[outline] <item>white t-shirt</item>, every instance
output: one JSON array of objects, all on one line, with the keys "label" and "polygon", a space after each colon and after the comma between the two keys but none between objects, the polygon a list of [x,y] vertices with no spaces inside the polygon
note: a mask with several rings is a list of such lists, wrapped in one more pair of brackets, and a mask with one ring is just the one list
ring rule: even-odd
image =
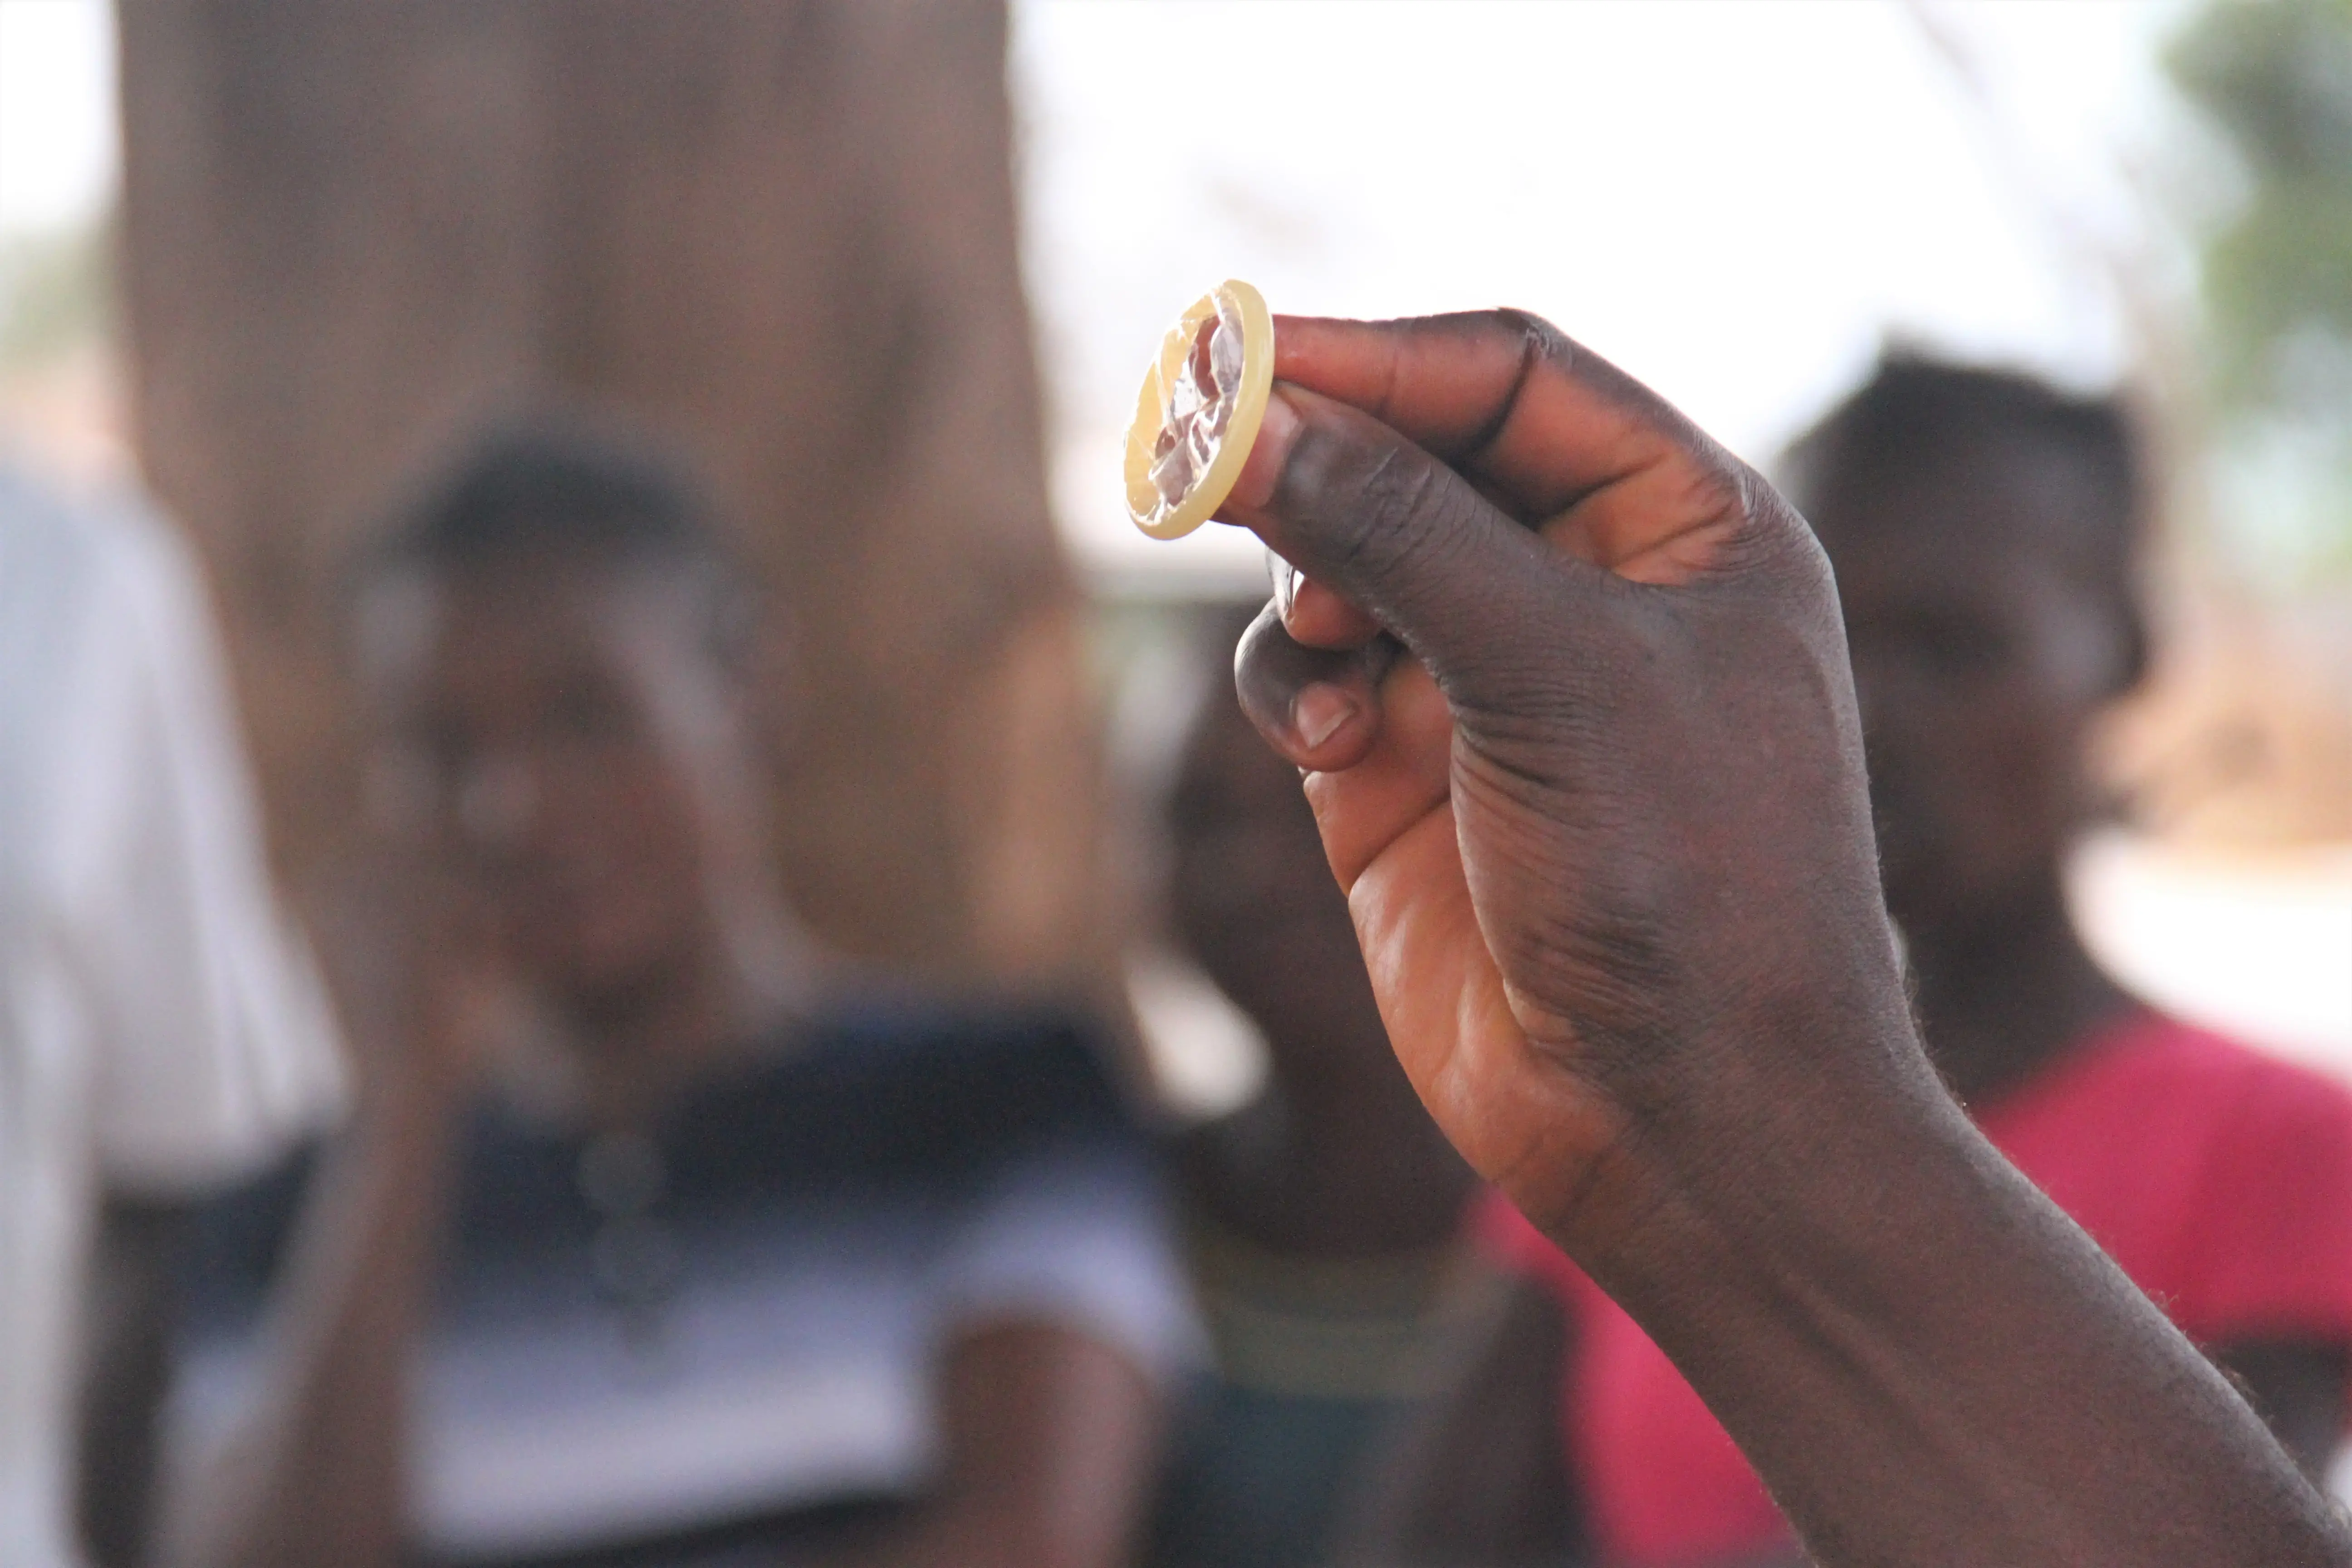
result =
[{"label": "white t-shirt", "polygon": [[270,897],[248,777],[200,578],[188,552],[159,521],[131,505],[70,505],[0,468],[0,1568],[62,1568],[78,1559],[67,1521],[79,1296],[92,1221],[103,1194],[189,1196],[247,1171],[334,1115],[343,1093],[341,1059],[322,990]]},{"label": "white t-shirt", "polygon": [[[1048,1325],[1087,1337],[1160,1382],[1198,1356],[1197,1334],[1155,1152],[1084,1029],[1066,1019],[870,1002],[781,1033],[768,1050],[696,1087],[638,1137],[590,1137],[485,1102],[464,1133],[433,1318],[413,1364],[410,1450],[414,1541],[426,1561],[479,1568],[587,1559],[607,1568],[721,1568],[802,1560],[842,1508],[892,1510],[919,1500],[939,1480],[940,1360],[961,1333],[1000,1321]],[[173,1437],[198,1453],[240,1425],[262,1381],[253,1363],[267,1285],[303,1205],[304,1170],[293,1165],[209,1208],[193,1243]]]}]

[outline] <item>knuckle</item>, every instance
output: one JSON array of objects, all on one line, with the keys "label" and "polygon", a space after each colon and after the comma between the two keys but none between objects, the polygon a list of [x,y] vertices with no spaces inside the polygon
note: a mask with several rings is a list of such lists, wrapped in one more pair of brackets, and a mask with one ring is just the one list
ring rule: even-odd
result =
[{"label": "knuckle", "polygon": [[1351,568],[1370,565],[1384,569],[1396,566],[1413,553],[1414,545],[1443,504],[1437,469],[1426,460],[1415,461],[1398,445],[1386,445],[1368,455],[1351,487],[1360,525],[1344,544],[1343,564]]},{"label": "knuckle", "polygon": [[1430,458],[1384,432],[1349,422],[1311,441],[1302,440],[1286,481],[1295,484],[1292,517],[1308,525],[1306,540],[1318,558],[1306,562],[1310,574],[1338,584],[1396,581],[1400,571],[1413,568],[1426,542],[1457,521],[1447,513],[1462,487]]},{"label": "knuckle", "polygon": [[1617,626],[1605,637],[1588,636],[1593,605],[1551,576],[1531,573],[1496,584],[1481,605],[1484,625],[1493,633],[1477,650],[1461,652],[1449,661],[1444,678],[1451,697],[1475,717],[1475,729],[1498,747],[1498,755],[1549,753],[1567,738],[1585,735],[1629,693],[1645,687],[1654,653],[1643,643],[1637,622]]},{"label": "knuckle", "polygon": [[1516,337],[1518,363],[1517,380],[1488,437],[1499,431],[1510,407],[1517,405],[1528,382],[1540,367],[1548,367],[1550,374],[1571,379],[1580,373],[1584,357],[1581,349],[1568,334],[1546,318],[1512,308],[1493,312],[1496,319]]},{"label": "knuckle", "polygon": [[1493,312],[1494,316],[1531,345],[1536,355],[1564,367],[1571,365],[1579,356],[1579,345],[1561,329],[1546,318],[1524,310],[1507,308]]},{"label": "knuckle", "polygon": [[1235,649],[1234,674],[1237,693],[1245,707],[1252,706],[1255,699],[1282,683],[1282,659],[1286,638],[1270,604],[1243,635]]}]

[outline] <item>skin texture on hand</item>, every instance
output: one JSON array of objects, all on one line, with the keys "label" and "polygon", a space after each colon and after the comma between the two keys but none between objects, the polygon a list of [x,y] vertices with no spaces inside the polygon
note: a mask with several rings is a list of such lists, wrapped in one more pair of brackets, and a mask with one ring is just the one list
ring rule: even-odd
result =
[{"label": "skin texture on hand", "polygon": [[1877,891],[1850,678],[1825,561],[1804,526],[1764,483],[1648,393],[1538,321],[1505,312],[1385,325],[1285,320],[1278,330],[1278,398],[1227,518],[1253,526],[1294,569],[1240,656],[1242,700],[1276,747],[1300,766],[1407,1072],[1467,1159],[1546,1226],[1567,1225],[1601,1160],[1638,1121],[1692,1112],[1694,1082],[1747,1074],[1716,1042],[1727,1024],[1798,1008],[1862,1018],[1864,1040],[1904,1016],[1895,949]]},{"label": "skin texture on hand", "polygon": [[1252,527],[1289,566],[1236,664],[1242,703],[1276,747],[1299,766],[1400,1060],[1446,1134],[1641,1323],[1725,1424],[1820,1564],[2256,1564],[2352,1562],[2352,1540],[2242,1400],[2099,1250],[1968,1125],[1920,1050],[1876,872],[1854,699],[1833,582],[1810,529],[1767,485],[1644,389],[1530,317],[1498,312],[1390,323],[1281,321],[1275,398],[1224,520]]}]

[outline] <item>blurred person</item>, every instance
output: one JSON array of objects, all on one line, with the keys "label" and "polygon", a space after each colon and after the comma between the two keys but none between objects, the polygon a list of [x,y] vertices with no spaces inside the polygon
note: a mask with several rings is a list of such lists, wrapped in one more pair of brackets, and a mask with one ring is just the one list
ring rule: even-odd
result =
[{"label": "blurred person", "polygon": [[1214,616],[1197,641],[1222,678],[1193,716],[1166,803],[1170,917],[1180,948],[1255,1026],[1271,1060],[1267,1086],[1244,1108],[1186,1131],[1177,1150],[1191,1264],[1216,1358],[1178,1429],[1146,1560],[1160,1568],[1300,1568],[1329,1560],[1337,1524],[1386,1429],[1432,1384],[1461,1313],[1463,1217],[1476,1180],[1430,1120],[1391,1050],[1347,912],[1292,767],[1272,751],[1233,701],[1219,699],[1246,615]]},{"label": "blurred person", "polygon": [[[1835,583],[1816,535],[1773,488],[1633,378],[1526,312],[1497,310],[1383,322],[1279,317],[1265,418],[1219,518],[1252,529],[1285,563],[1236,662],[1236,691],[1262,734],[1299,769],[1400,1063],[1454,1146],[1661,1348],[1752,1466],[1819,1568],[1927,1563],[2220,1568],[2352,1562],[2352,1523],[2309,1481],[2238,1390],[2109,1257],[1968,1119],[1923,1048],[1875,858],[1862,730]],[[2308,1141],[2320,1210],[2334,1189],[2326,1131]],[[2296,1100],[2332,1126],[2341,1107],[2295,1080]]]},{"label": "blurred person", "polygon": [[282,922],[268,885],[258,822],[200,571],[168,527],[133,503],[72,504],[0,467],[0,1566],[20,1568],[133,1563],[145,1546],[172,1254],[195,1204],[318,1131],[339,1109],[342,1078],[331,1023],[305,951]]},{"label": "blurred person", "polygon": [[[377,1016],[388,1019],[353,1135],[324,1156],[284,1268],[293,1309],[262,1331],[291,1348],[288,1374],[247,1399],[236,1481],[182,1536],[185,1559],[224,1564],[867,1563],[1081,1568],[1119,1561],[1131,1542],[1160,1426],[1160,1388],[1192,1329],[1150,1152],[1085,1032],[1059,1019],[927,1003],[823,956],[789,910],[768,837],[769,766],[790,729],[781,628],[667,461],[551,424],[491,433],[422,498],[361,573],[354,613],[373,756],[371,789],[409,879],[408,950],[380,976]],[[303,1177],[294,1172],[216,1215],[205,1263],[215,1283],[184,1382],[192,1424],[235,1430],[236,1362]],[[542,1053],[488,1050],[481,1004],[508,975],[537,1004]]]},{"label": "blurred person", "polygon": [[[2147,481],[2127,418],[2114,400],[2073,398],[2025,376],[1896,354],[1790,451],[1790,488],[1836,573],[1862,719],[1886,902],[1904,937],[1919,1026],[1933,1064],[1995,1145],[2068,1212],[2240,1386],[2308,1474],[2320,1476],[2343,1436],[2352,1343],[2352,1097],[2331,1082],[2152,1011],[2100,972],[2069,918],[2063,880],[2069,849],[2099,805],[2085,765],[2093,724],[2146,673],[2149,643],[2137,593]],[[1480,1223],[1528,1282],[1479,1365],[1403,1462],[1405,1492],[1381,1526],[1399,1555],[1445,1558],[1468,1542],[1532,1557],[1572,1542],[1603,1563],[1761,1563],[1794,1552],[1779,1511],[1731,1439],[1644,1331],[1507,1205],[1496,1204]],[[1549,1447],[1549,1468],[1533,1489],[1465,1510],[1457,1489],[1474,1455]],[[1558,1391],[1534,1415],[1506,1391],[1532,1384]]]}]

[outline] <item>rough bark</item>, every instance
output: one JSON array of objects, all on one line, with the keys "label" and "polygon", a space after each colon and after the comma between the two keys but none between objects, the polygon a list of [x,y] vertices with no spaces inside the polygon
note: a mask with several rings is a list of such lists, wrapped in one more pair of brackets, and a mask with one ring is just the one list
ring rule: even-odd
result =
[{"label": "rough bark", "polygon": [[139,437],[152,484],[199,537],[221,590],[281,867],[298,883],[352,832],[355,790],[350,700],[337,660],[337,574],[398,487],[483,416],[552,399],[619,414],[690,452],[799,622],[810,700],[798,763],[779,784],[788,876],[814,924],[853,952],[1010,978],[1059,972],[1097,944],[1095,736],[1085,712],[1077,599],[1046,518],[1035,372],[1017,268],[1001,3],[955,0],[121,0],[127,287]]}]

